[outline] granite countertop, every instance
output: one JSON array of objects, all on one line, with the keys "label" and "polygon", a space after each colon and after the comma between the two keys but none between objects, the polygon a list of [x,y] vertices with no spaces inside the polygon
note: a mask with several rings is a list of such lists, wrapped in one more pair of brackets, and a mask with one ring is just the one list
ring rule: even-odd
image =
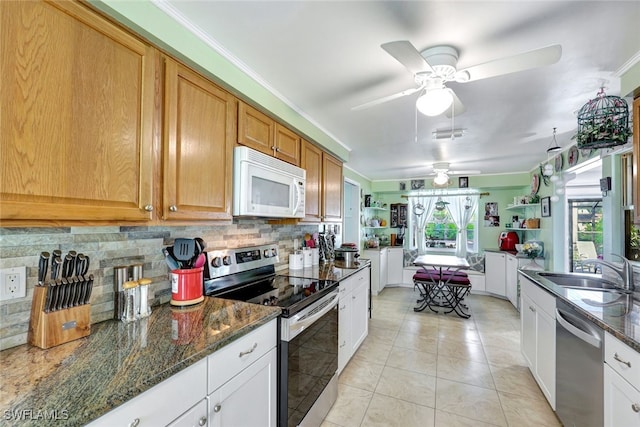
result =
[{"label": "granite countertop", "polygon": [[[201,304],[185,308],[178,308],[165,304],[154,308],[149,317],[129,324],[114,320],[94,324],[89,336],[45,350],[27,344],[0,352],[2,379],[0,383],[0,405],[4,425],[43,425],[44,414],[58,413],[57,425],[83,425],[99,417],[258,327],[277,317],[281,313],[279,308],[207,297]],[[22,415],[22,420],[17,420],[17,415]]]},{"label": "granite countertop", "polygon": [[599,327],[610,333],[640,353],[640,301],[634,299],[633,295],[621,296],[613,293],[598,291],[578,289],[572,289],[559,286],[539,275],[536,271],[521,269],[520,273],[547,291],[569,303]]},{"label": "granite countertop", "polygon": [[[501,250],[497,248],[485,248],[484,251],[487,252],[506,253],[514,256],[517,258],[529,258],[524,253],[520,253],[516,251],[511,251]],[[544,257],[536,257],[536,259],[544,259]]]}]

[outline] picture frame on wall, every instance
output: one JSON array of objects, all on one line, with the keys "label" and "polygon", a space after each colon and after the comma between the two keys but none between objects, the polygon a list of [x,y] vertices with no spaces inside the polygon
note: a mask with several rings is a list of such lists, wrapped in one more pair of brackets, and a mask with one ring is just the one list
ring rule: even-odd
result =
[{"label": "picture frame on wall", "polygon": [[402,191],[406,191],[406,182],[402,181],[399,184],[399,190]]},{"label": "picture frame on wall", "polygon": [[469,182],[469,178],[465,176],[461,176],[460,178],[459,176],[459,185],[458,183],[459,188],[468,188]]},{"label": "picture frame on wall", "polygon": [[423,179],[414,179],[416,180],[411,180],[411,190],[417,190],[425,188],[425,180]]},{"label": "picture frame on wall", "polygon": [[544,197],[540,199],[541,207],[541,216],[544,217],[549,217],[551,216],[550,197]]}]

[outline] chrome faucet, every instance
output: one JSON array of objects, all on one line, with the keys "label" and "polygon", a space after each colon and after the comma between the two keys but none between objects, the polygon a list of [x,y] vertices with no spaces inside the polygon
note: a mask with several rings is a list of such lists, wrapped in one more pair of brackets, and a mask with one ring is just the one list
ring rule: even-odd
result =
[{"label": "chrome faucet", "polygon": [[634,291],[634,280],[633,269],[631,264],[628,259],[620,255],[616,254],[610,254],[613,256],[620,258],[622,261],[622,267],[618,267],[618,266],[612,263],[603,260],[597,259],[586,259],[581,261],[582,264],[594,264],[605,266],[611,269],[621,277],[623,284],[623,289]]}]

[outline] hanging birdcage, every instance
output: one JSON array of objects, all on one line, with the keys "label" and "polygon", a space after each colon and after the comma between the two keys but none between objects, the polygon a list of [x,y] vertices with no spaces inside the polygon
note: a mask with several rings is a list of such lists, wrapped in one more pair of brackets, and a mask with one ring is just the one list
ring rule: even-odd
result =
[{"label": "hanging birdcage", "polygon": [[611,147],[625,144],[628,140],[631,134],[629,126],[629,111],[627,102],[622,98],[615,96],[606,96],[602,87],[595,98],[590,100],[578,111],[578,127],[577,132],[572,138],[577,140],[577,147],[580,149],[597,149]]}]

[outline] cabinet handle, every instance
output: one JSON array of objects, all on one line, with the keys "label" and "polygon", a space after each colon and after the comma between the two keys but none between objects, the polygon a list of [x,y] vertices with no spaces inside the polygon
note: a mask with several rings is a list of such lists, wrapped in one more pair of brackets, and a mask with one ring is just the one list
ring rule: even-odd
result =
[{"label": "cabinet handle", "polygon": [[636,403],[633,403],[631,406],[632,410],[637,413],[640,412],[640,404]]},{"label": "cabinet handle", "polygon": [[139,418],[135,418],[132,423],[129,424],[130,427],[136,427],[140,424],[140,420]]},{"label": "cabinet handle", "polygon": [[344,347],[346,345],[346,341],[344,341],[340,346],[340,348]]},{"label": "cabinet handle", "polygon": [[251,353],[257,348],[258,344],[256,343],[254,343],[254,344],[251,349],[250,349],[246,351],[241,351],[239,354],[239,356],[240,358]]},{"label": "cabinet handle", "polygon": [[614,359],[619,362],[626,365],[630,368],[631,368],[631,363],[628,361],[626,361],[619,357],[619,356],[616,352],[614,355]]},{"label": "cabinet handle", "polygon": [[346,308],[346,304],[344,304],[340,309],[340,310],[344,310]]},{"label": "cabinet handle", "polygon": [[199,426],[205,426],[207,423],[207,418],[204,416],[200,418],[198,422]]},{"label": "cabinet handle", "polygon": [[172,205],[169,207],[169,211],[173,212],[177,212],[178,210],[178,209],[176,205]]},{"label": "cabinet handle", "polygon": [[154,210],[153,206],[149,204],[144,207],[144,210],[148,212],[152,212]]},{"label": "cabinet handle", "polygon": [[354,300],[357,298],[354,296],[352,296],[352,299]]},{"label": "cabinet handle", "polygon": [[536,310],[534,307],[530,306],[529,305],[529,309],[533,312],[534,312],[535,314]]},{"label": "cabinet handle", "polygon": [[214,412],[216,413],[220,412],[221,409],[221,405],[220,404],[216,404],[214,407]]}]

